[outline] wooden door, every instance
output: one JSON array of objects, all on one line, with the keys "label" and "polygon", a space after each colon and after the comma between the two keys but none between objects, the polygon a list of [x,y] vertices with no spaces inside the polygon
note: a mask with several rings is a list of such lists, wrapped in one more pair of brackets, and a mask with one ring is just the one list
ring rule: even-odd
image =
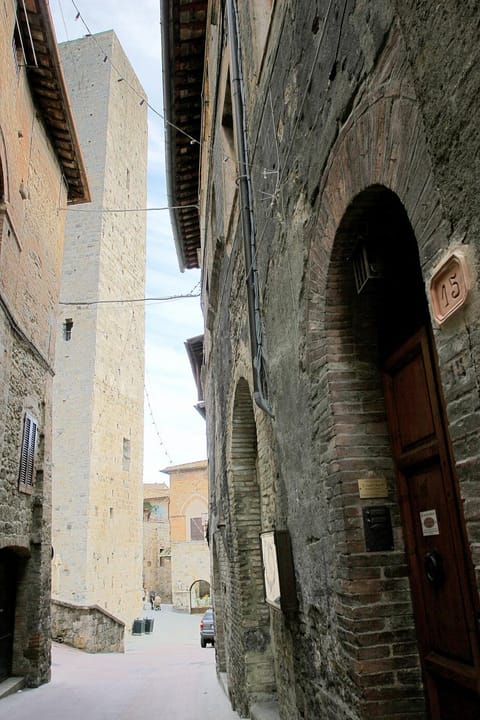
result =
[{"label": "wooden door", "polygon": [[15,561],[14,556],[7,551],[0,551],[0,681],[11,675],[11,665],[13,641],[14,618],[15,608],[15,590],[16,584]]},{"label": "wooden door", "polygon": [[418,641],[431,717],[435,720],[480,720],[480,656],[478,632],[478,597],[474,583],[473,571],[464,529],[464,523],[450,450],[447,427],[444,418],[440,386],[427,333],[423,329],[408,340],[387,362],[384,368],[384,388],[396,468]]}]

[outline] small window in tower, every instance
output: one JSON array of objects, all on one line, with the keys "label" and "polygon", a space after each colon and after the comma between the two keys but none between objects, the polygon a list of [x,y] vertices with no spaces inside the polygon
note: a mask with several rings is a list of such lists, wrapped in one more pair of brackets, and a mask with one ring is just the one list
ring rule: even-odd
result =
[{"label": "small window in tower", "polygon": [[123,449],[122,466],[124,471],[128,471],[130,468],[131,448],[131,444],[129,438],[123,438]]},{"label": "small window in tower", "polygon": [[38,430],[38,423],[32,416],[26,413],[24,418],[24,422],[21,451],[19,474],[19,489],[24,492],[31,493],[33,488],[34,468],[34,464]]},{"label": "small window in tower", "polygon": [[70,318],[64,321],[64,338],[67,342],[71,340],[73,325],[73,320]]},{"label": "small window in tower", "polygon": [[191,541],[201,541],[205,540],[205,532],[201,516],[196,518],[190,518],[190,535]]}]

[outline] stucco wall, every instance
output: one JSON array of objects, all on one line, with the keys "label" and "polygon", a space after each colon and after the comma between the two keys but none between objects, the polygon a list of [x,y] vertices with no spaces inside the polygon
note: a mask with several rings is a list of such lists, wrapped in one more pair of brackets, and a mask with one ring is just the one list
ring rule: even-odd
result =
[{"label": "stucco wall", "polygon": [[201,580],[211,584],[209,548],[205,539],[192,540],[190,533],[190,518],[206,518],[208,511],[208,477],[206,460],[172,467],[163,470],[170,475],[170,521],[171,545],[172,601],[174,608],[188,612],[192,609],[191,588],[194,583]]}]

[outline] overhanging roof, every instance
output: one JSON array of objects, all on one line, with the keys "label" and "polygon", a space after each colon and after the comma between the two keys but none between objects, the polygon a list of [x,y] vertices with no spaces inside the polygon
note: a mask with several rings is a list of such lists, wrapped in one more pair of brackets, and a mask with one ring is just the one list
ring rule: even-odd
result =
[{"label": "overhanging roof", "polygon": [[204,397],[201,376],[201,372],[203,364],[204,344],[204,336],[200,335],[185,341],[186,350],[189,358],[197,389],[198,397],[198,401],[195,407],[205,420],[206,413]]},{"label": "overhanging roof", "polygon": [[163,82],[166,143],[167,188],[171,219],[180,271],[199,267],[198,253],[201,243],[198,204],[201,118],[202,108],[202,89],[207,11],[207,0],[161,0],[162,29]]},{"label": "overhanging roof", "polygon": [[41,117],[61,166],[68,188],[68,202],[72,204],[91,201],[85,168],[58,54],[58,49],[48,4],[48,0],[25,0],[18,4],[17,14],[27,68],[27,74],[35,106]]}]

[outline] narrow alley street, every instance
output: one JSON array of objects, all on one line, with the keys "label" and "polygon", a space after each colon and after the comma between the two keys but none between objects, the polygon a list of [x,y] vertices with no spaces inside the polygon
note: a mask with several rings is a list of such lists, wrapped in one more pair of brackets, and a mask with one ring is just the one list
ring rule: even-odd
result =
[{"label": "narrow alley street", "polygon": [[67,716],[71,720],[145,720],[150,717],[159,720],[238,720],[238,714],[232,711],[228,700],[217,678],[214,659],[215,651],[211,646],[201,649],[199,637],[200,616],[174,612],[170,606],[164,606],[161,612],[148,611],[145,615],[154,618],[153,633],[128,637],[125,654],[89,654],[58,643],[52,645],[52,682],[35,689],[26,689],[0,700],[0,717],[12,720],[64,720]]}]

